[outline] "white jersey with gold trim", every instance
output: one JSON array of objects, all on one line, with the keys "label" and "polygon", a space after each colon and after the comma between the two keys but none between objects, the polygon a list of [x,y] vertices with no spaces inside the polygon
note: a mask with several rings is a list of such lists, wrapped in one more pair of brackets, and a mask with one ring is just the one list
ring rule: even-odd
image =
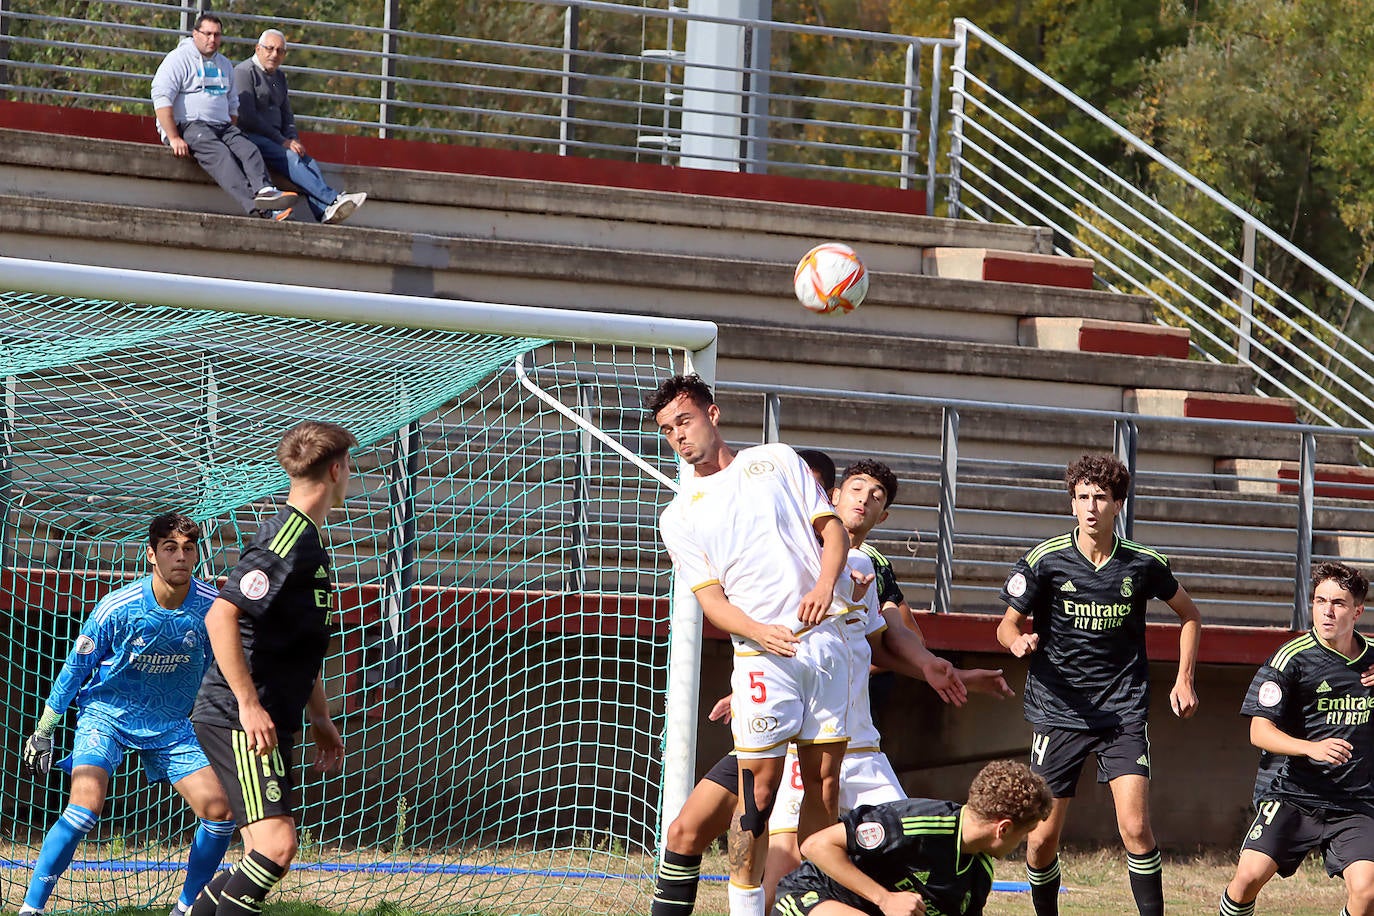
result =
[{"label": "white jersey with gold trim", "polygon": [[[801,600],[814,586],[820,574],[821,551],[813,525],[816,520],[835,513],[801,458],[787,445],[775,443],[740,450],[728,466],[709,476],[689,478],[661,516],[661,532],[677,572],[694,591],[718,583],[731,603],[759,622],[803,630],[797,616]],[[758,645],[734,636],[737,649],[761,651]],[[836,613],[848,611],[847,603],[838,599],[833,606]]]}]

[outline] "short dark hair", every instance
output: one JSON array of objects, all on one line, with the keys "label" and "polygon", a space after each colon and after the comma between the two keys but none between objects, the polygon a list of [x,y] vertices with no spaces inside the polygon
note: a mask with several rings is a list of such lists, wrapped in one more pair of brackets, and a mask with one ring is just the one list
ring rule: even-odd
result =
[{"label": "short dark hair", "polygon": [[216,15],[208,11],[206,12],[201,12],[195,21],[193,29],[199,31],[204,22],[209,21],[219,25],[223,31],[223,21]]},{"label": "short dark hair", "polygon": [[644,407],[649,414],[654,417],[681,395],[686,395],[700,408],[705,409],[715,403],[711,388],[696,373],[685,375],[674,375],[665,380],[650,394],[644,399]]},{"label": "short dark hair", "polygon": [[969,789],[968,807],[985,819],[991,821],[1010,820],[1017,828],[1042,821],[1049,815],[1052,805],[1052,795],[1045,780],[1022,763],[1006,760],[989,762],[975,777]]},{"label": "short dark hair", "polygon": [[821,483],[828,497],[830,491],[834,489],[836,478],[836,467],[832,459],[824,452],[817,449],[803,448],[795,451],[813,472],[820,475]]},{"label": "short dark hair", "polygon": [[884,488],[885,494],[884,510],[890,506],[895,499],[898,488],[898,481],[895,474],[890,467],[879,461],[871,459],[862,459],[852,463],[845,468],[840,481],[841,487],[850,478],[861,475],[872,477]]},{"label": "short dark hair", "polygon": [[193,543],[198,544],[201,536],[201,531],[197,523],[185,515],[175,512],[167,512],[153,518],[148,528],[148,545],[155,550],[161,541],[175,534],[184,536]]},{"label": "short dark hair", "polygon": [[317,480],[323,478],[330,464],[340,459],[345,459],[350,449],[359,444],[353,434],[338,424],[321,421],[303,421],[290,429],[283,436],[276,450],[277,460],[290,477]]},{"label": "short dark hair", "polygon": [[1311,583],[1313,590],[1324,581],[1333,581],[1353,596],[1357,604],[1363,604],[1367,596],[1369,584],[1365,576],[1355,569],[1340,562],[1323,562],[1314,566],[1311,577]]},{"label": "short dark hair", "polygon": [[1131,476],[1129,471],[1123,463],[1113,455],[1103,453],[1083,455],[1079,460],[1070,464],[1066,470],[1065,479],[1068,491],[1072,495],[1079,484],[1095,485],[1110,493],[1114,501],[1124,501],[1128,495]]}]

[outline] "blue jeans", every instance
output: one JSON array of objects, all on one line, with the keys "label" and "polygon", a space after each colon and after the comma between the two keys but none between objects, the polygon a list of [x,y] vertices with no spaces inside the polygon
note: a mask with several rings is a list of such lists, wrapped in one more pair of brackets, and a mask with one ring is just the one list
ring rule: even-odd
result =
[{"label": "blue jeans", "polygon": [[244,131],[245,135],[258,147],[269,170],[286,176],[305,195],[310,208],[317,221],[322,219],[326,209],[339,194],[327,184],[315,160],[307,155],[303,157],[267,137]]}]

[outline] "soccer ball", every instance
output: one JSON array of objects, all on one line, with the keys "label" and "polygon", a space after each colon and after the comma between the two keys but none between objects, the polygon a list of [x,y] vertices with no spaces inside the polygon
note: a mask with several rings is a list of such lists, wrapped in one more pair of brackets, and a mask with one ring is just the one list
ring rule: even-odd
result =
[{"label": "soccer ball", "polygon": [[794,274],[794,288],[796,296],[803,306],[816,313],[849,313],[861,304],[868,290],[868,277],[866,269],[856,252],[847,245],[831,242],[815,246],[800,259]]}]

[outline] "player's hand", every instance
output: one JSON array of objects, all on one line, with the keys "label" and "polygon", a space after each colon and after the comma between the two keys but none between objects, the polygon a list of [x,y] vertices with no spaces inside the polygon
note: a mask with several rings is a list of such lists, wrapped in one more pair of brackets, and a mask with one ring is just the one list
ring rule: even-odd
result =
[{"label": "player's hand", "polygon": [[1002,669],[957,669],[956,674],[969,693],[983,693],[999,699],[1015,697],[1015,692],[1004,679]]},{"label": "player's hand", "polygon": [[790,658],[796,654],[796,647],[801,640],[787,627],[780,625],[766,625],[760,627],[749,638],[761,646],[767,653]]},{"label": "player's hand", "polygon": [[1170,693],[1170,702],[1171,708],[1176,716],[1183,719],[1191,718],[1197,710],[1199,702],[1195,689],[1190,683],[1176,682]]},{"label": "player's hand", "polygon": [[260,756],[267,756],[277,747],[278,741],[274,724],[269,714],[259,703],[250,707],[240,704],[240,725],[247,736],[249,749]]},{"label": "player's hand", "polygon": [[169,146],[175,157],[184,158],[190,156],[190,148],[186,141],[182,138],[169,139]]},{"label": "player's hand", "polygon": [[1374,665],[1372,665],[1361,674],[1360,679],[1361,684],[1366,687],[1374,687]]},{"label": "player's hand", "polygon": [[1328,738],[1310,743],[1306,756],[1315,762],[1336,765],[1342,765],[1350,761],[1353,753],[1353,747],[1349,742],[1339,738]]},{"label": "player's hand", "polygon": [[833,588],[825,588],[818,585],[804,596],[800,603],[798,611],[798,619],[803,625],[812,626],[821,622],[828,614],[834,597]]},{"label": "player's hand", "polygon": [[1039,634],[1032,632],[1022,634],[1009,646],[1009,650],[1015,657],[1025,657],[1031,654],[1037,650],[1039,641]]},{"label": "player's hand", "polygon": [[723,721],[727,723],[731,721],[732,715],[732,694],[727,694],[716,702],[713,706],[708,715],[709,721]]},{"label": "player's hand", "polygon": [[925,916],[926,908],[924,900],[919,894],[901,891],[893,891],[885,894],[877,903],[884,916]]},{"label": "player's hand", "polygon": [[931,655],[929,660],[920,667],[926,681],[938,694],[945,703],[959,707],[967,701],[967,691],[964,684],[958,677],[952,664],[946,659]]},{"label": "player's hand", "polygon": [[875,574],[864,574],[850,567],[848,570],[853,585],[852,590],[852,602],[857,603],[862,602],[867,593],[868,589],[875,579]]},{"label": "player's hand", "polygon": [[332,719],[327,716],[310,724],[310,736],[316,748],[313,764],[315,770],[327,773],[338,773],[342,769],[344,758],[344,742]]},{"label": "player's hand", "polygon": [[25,741],[21,755],[21,766],[24,771],[38,777],[46,776],[50,770],[53,760],[53,741],[51,736],[35,732]]}]

